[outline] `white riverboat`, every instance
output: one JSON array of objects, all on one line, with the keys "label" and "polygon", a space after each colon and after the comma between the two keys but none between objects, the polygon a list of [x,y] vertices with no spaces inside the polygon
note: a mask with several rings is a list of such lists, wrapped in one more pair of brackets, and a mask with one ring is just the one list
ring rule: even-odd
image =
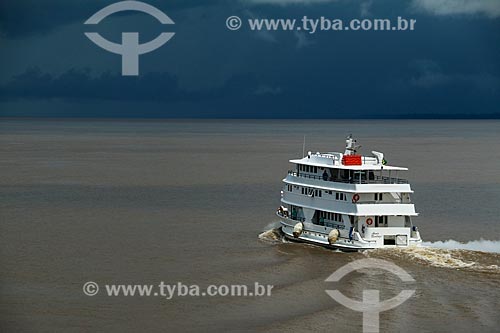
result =
[{"label": "white riverboat", "polygon": [[331,152],[327,153],[309,153],[304,158],[289,160],[295,166],[283,181],[284,185],[280,206],[277,213],[281,221],[281,229],[287,238],[345,250],[359,250],[392,247],[406,247],[419,245],[422,241],[417,227],[412,225],[412,217],[418,215],[410,198],[412,191],[408,181],[398,177],[399,173],[404,172],[407,168],[386,165],[383,153],[372,151],[373,156],[362,156],[357,153],[359,146],[350,135],[346,141],[346,148],[344,153]]}]

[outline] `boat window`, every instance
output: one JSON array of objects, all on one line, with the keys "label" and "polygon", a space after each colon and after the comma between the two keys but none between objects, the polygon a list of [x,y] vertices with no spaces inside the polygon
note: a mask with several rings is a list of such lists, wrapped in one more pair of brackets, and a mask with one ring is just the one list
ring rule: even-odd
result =
[{"label": "boat window", "polygon": [[321,212],[321,216],[325,219],[337,222],[342,222],[342,214],[327,212]]},{"label": "boat window", "polygon": [[347,197],[345,193],[336,192],[335,197],[336,200],[345,201],[347,200]]},{"label": "boat window", "polygon": [[386,216],[376,216],[375,219],[375,226],[387,226],[388,224],[388,217]]}]

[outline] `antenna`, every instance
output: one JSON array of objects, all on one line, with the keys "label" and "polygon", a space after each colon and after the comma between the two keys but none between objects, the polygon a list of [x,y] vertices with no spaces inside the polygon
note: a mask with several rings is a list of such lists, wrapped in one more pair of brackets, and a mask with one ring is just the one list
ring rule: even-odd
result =
[{"label": "antenna", "polygon": [[352,134],[350,134],[346,139],[346,149],[344,155],[354,155],[356,154],[358,149],[362,147],[356,143],[358,141],[352,138]]},{"label": "antenna", "polygon": [[302,157],[306,156],[305,155],[305,149],[306,141],[306,137],[304,134],[303,141],[303,146]]}]

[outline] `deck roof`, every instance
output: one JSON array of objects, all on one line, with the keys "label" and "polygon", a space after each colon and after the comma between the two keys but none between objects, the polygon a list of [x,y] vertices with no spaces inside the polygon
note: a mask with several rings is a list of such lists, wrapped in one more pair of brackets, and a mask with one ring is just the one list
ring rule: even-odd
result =
[{"label": "deck roof", "polygon": [[[332,168],[350,170],[378,170],[401,171],[407,171],[409,168],[388,165],[384,165],[380,163],[364,163],[361,165],[344,165],[337,159],[334,157],[340,156],[333,153],[326,154],[312,155],[309,157],[305,157],[301,159],[293,159],[288,161],[295,164],[300,164],[328,168]],[[364,157],[372,159],[373,157],[368,157]]]}]

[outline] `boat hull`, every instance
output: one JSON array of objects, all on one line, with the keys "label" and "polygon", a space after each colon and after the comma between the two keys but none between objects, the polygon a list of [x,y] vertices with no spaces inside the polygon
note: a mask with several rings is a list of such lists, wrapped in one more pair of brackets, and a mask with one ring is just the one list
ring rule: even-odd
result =
[{"label": "boat hull", "polygon": [[[302,223],[302,229],[299,235],[294,234],[294,228],[296,224],[301,222],[281,217],[281,229],[286,238],[293,241],[313,244],[329,248],[352,252],[353,251],[358,251],[381,248],[401,248],[419,246],[422,242],[417,230],[414,238],[410,238],[411,232],[410,228],[405,228],[407,233],[400,229],[397,230],[399,236],[405,236],[408,240],[406,244],[392,245],[386,245],[377,240],[364,238],[357,232],[353,232],[350,236],[348,230],[341,230],[338,238],[333,242],[329,241],[329,233],[335,229],[322,226],[313,225],[309,223]],[[388,235],[392,237],[397,235]],[[380,228],[372,228],[375,230]]]}]

